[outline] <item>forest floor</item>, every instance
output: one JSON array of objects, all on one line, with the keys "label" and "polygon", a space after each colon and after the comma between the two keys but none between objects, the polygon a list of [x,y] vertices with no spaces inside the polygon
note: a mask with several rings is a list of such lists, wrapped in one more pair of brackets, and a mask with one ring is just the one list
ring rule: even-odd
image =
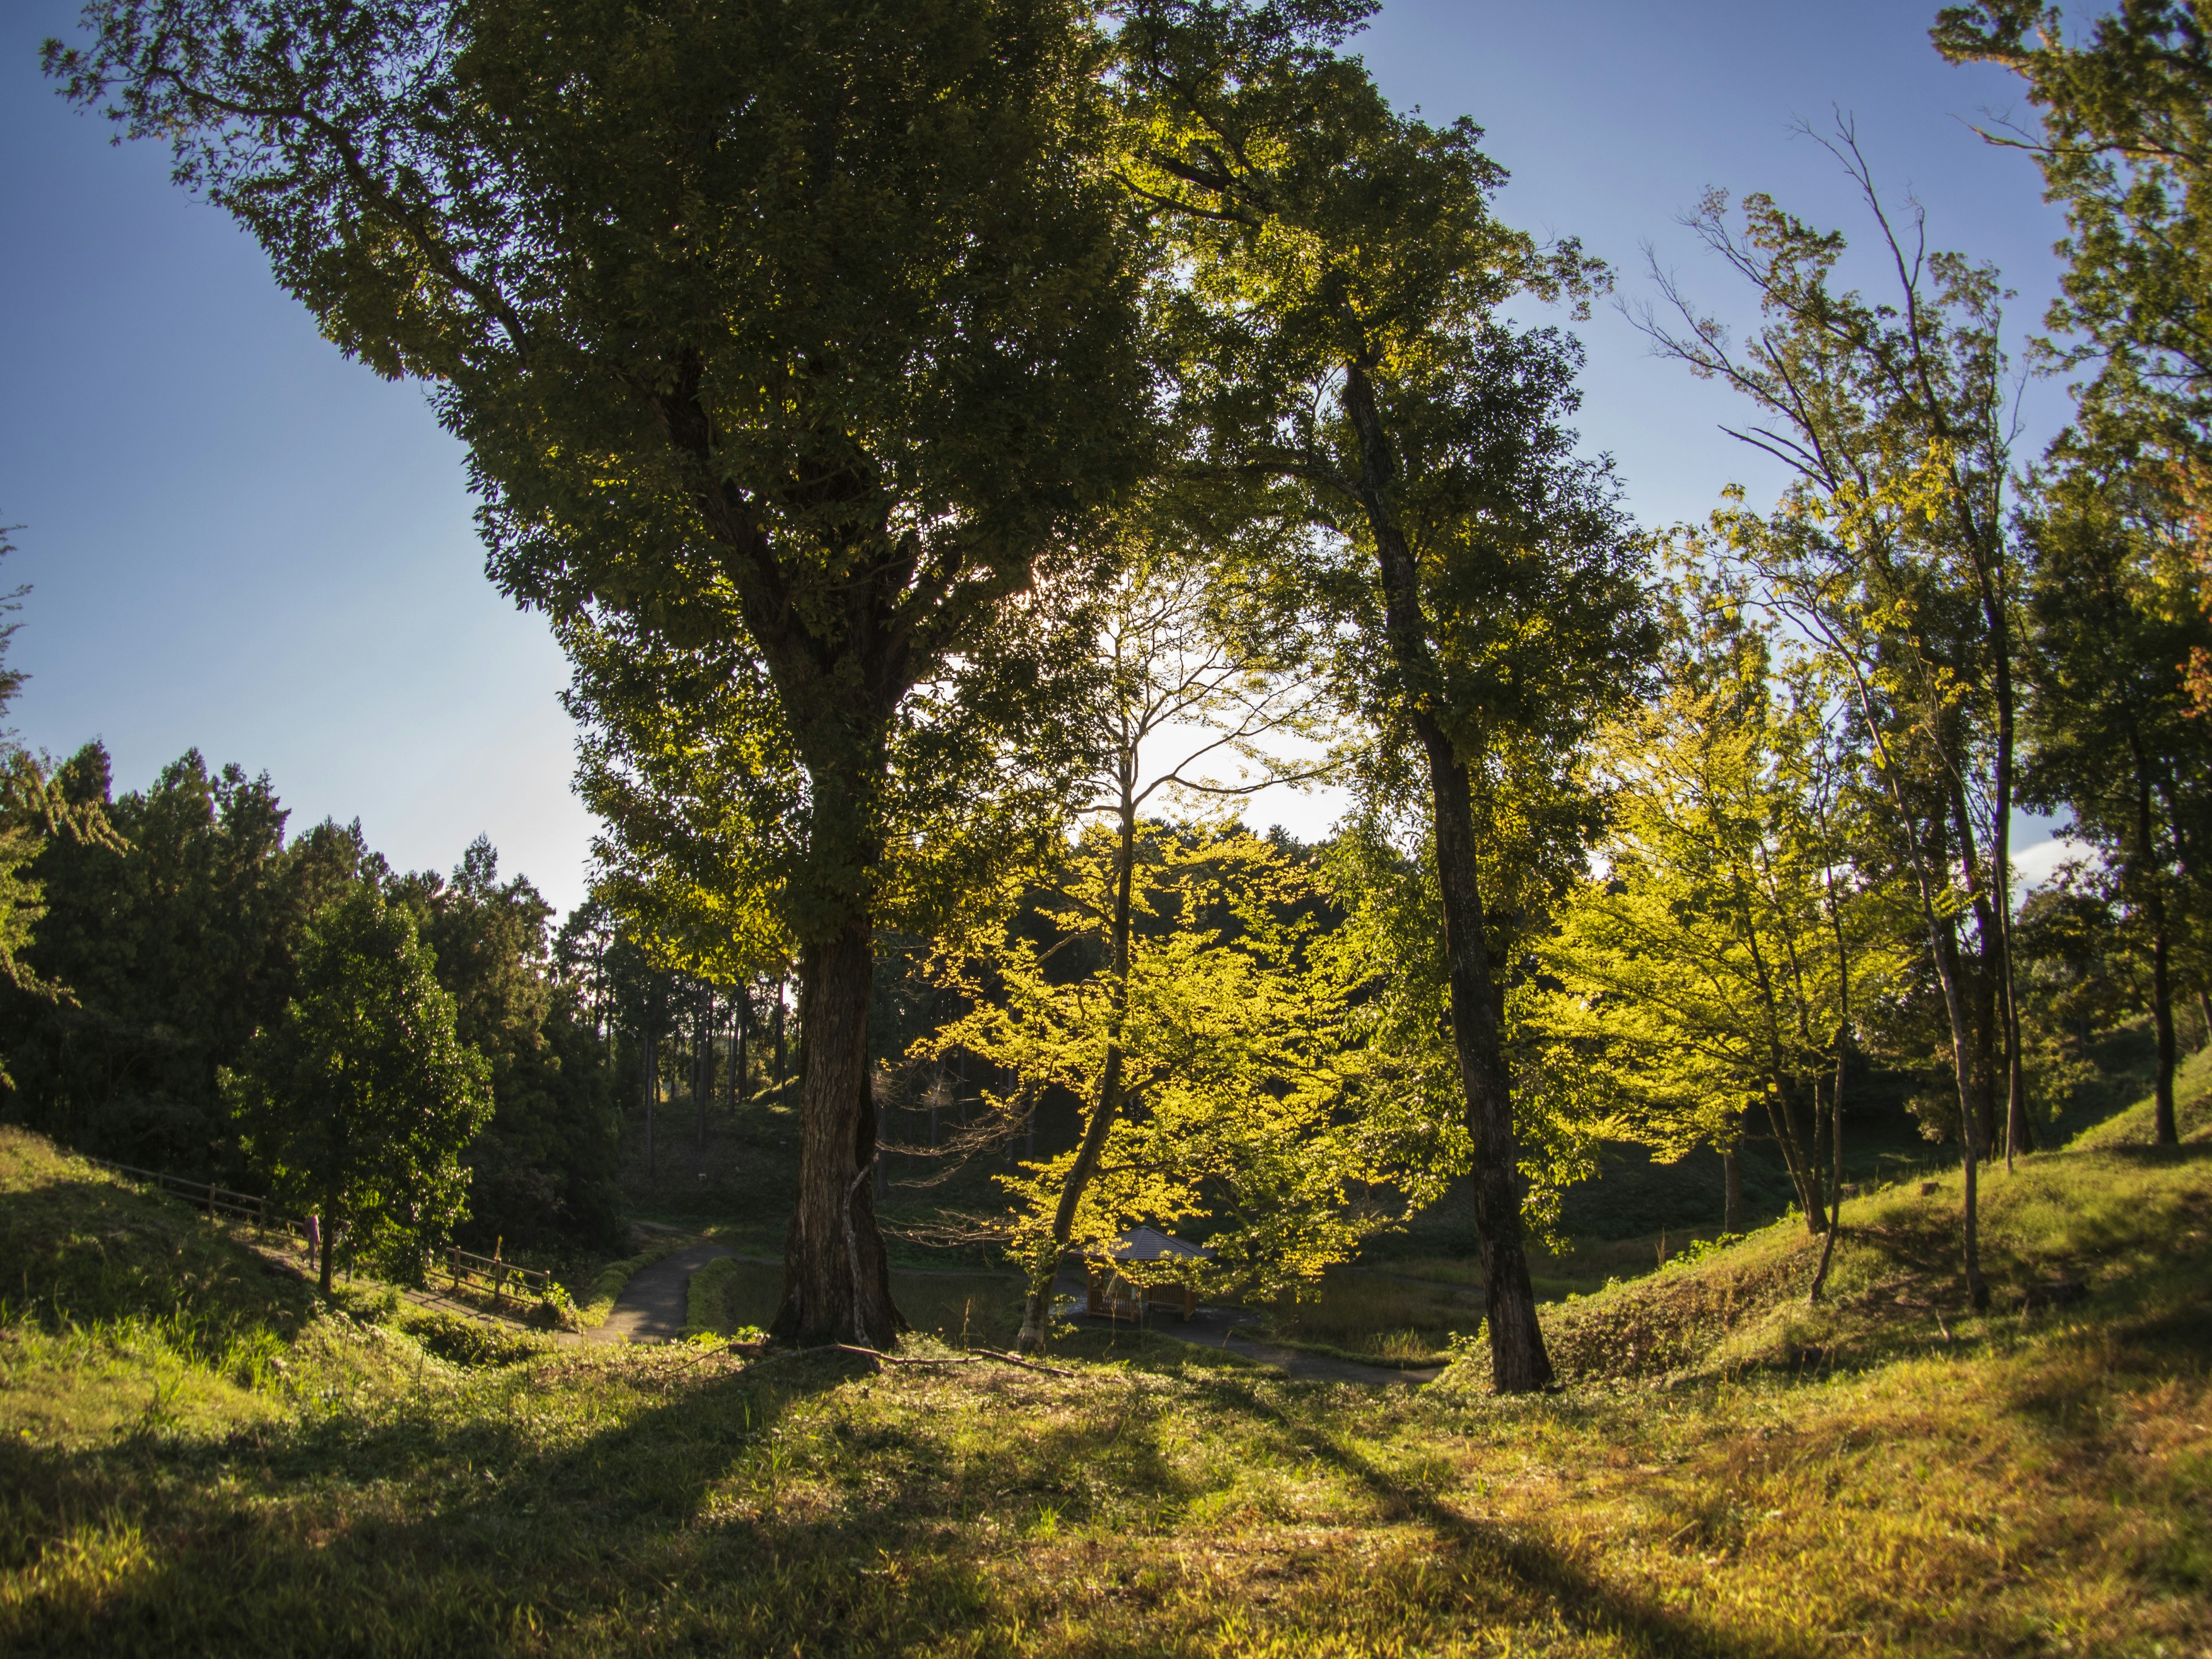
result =
[{"label": "forest floor", "polygon": [[[14,1653],[1029,1655],[1825,1655],[1832,1653],[2212,1655],[2212,1106],[2193,1072],[2181,1149],[2152,1149],[2142,1106],[1984,1181],[1984,1252],[1994,1308],[1967,1313],[1959,1278],[1957,1174],[1905,1181],[1853,1198],[1824,1304],[1804,1300],[1816,1249],[1787,1217],[1745,1240],[1547,1306],[1547,1336],[1565,1384],[1533,1399],[1491,1395],[1479,1354],[1422,1389],[1297,1381],[1218,1350],[1128,1332],[1066,1334],[1043,1374],[964,1355],[957,1328],[906,1352],[957,1364],[889,1367],[836,1351],[746,1357],[718,1342],[556,1346],[358,1292],[326,1304],[187,1211],[118,1182],[25,1133],[0,1129],[0,1650]],[[1005,1311],[991,1286],[937,1275],[972,1329]]]}]

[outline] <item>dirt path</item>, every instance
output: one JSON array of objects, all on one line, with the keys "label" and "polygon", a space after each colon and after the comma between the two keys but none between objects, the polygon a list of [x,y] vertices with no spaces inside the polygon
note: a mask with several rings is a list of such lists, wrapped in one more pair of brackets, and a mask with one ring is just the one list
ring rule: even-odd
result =
[{"label": "dirt path", "polygon": [[688,1282],[692,1273],[714,1259],[732,1256],[735,1253],[720,1245],[702,1243],[671,1255],[640,1271],[629,1279],[604,1323],[583,1334],[588,1341],[664,1342],[679,1336],[688,1320]]}]

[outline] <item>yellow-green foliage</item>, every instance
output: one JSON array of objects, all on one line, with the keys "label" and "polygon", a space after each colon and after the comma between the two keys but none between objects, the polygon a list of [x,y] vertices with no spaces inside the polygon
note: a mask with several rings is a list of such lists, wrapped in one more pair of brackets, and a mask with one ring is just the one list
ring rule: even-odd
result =
[{"label": "yellow-green foliage", "polygon": [[1746,617],[1736,595],[1691,571],[1669,592],[1670,668],[1664,692],[1608,729],[1601,766],[1613,785],[1602,877],[1581,881],[1559,908],[1556,932],[1539,945],[1549,988],[1523,988],[1512,1006],[1549,1079],[1577,1081],[1611,1133],[1678,1156],[1699,1145],[1732,1146],[1743,1114],[1833,1066],[1833,1046],[1851,1008],[1863,1018],[1904,967],[1917,921],[1893,884],[1851,874],[1853,830],[1844,781],[1856,758],[1838,750],[1823,719],[1839,691],[1809,663],[1796,662],[1778,685],[1770,670],[1770,636]]},{"label": "yellow-green foliage", "polygon": [[[969,940],[939,959],[946,983],[972,1002],[972,1012],[927,1039],[925,1053],[970,1052],[1019,1079],[1012,1094],[984,1096],[1001,1113],[1025,1112],[1050,1087],[1095,1103],[1109,1048],[1119,1047],[1125,1103],[1075,1215],[1073,1247],[1102,1246],[1134,1223],[1210,1222],[1213,1260],[1194,1272],[1215,1285],[1267,1288],[1314,1276],[1390,1218],[1376,1200],[1381,1192],[1426,1188],[1433,1175],[1392,1157],[1400,1138],[1389,1112],[1360,1110],[1363,1053],[1346,1042],[1346,1010],[1365,974],[1318,948],[1311,913],[1325,896],[1310,873],[1239,827],[1189,830],[1152,823],[1137,834],[1132,905],[1139,921],[1131,940],[1124,1001],[1118,1006],[1104,957],[1095,972],[1072,972],[1060,947],[1091,944],[1113,911],[1118,854],[1112,830],[1092,830],[1071,853],[1064,883],[1042,911],[1061,938],[1047,948],[1020,937]],[[1019,1203],[1013,1224],[1019,1254],[1030,1260],[1048,1232],[1076,1153],[1071,1150],[1005,1180]],[[1159,1271],[1191,1278],[1188,1262]]]},{"label": "yellow-green foliage", "polygon": [[[450,1364],[403,1333],[353,1317],[256,1301],[258,1269],[186,1214],[118,1188],[109,1221],[179,1238],[202,1272],[186,1301],[285,1334],[252,1386],[126,1318],[131,1298],[171,1288],[144,1259],[113,1279],[108,1329],[47,1323],[26,1296],[0,1321],[0,1650],[60,1655],[698,1652],[1221,1659],[1528,1654],[1574,1659],[1822,1653],[2195,1655],[2212,1638],[2212,1146],[2052,1153],[1989,1178],[1990,1273],[2002,1291],[2066,1273],[2091,1285],[2088,1300],[2047,1312],[1954,1318],[1944,1262],[1915,1265],[1956,1224],[1956,1188],[1875,1194],[1846,1210],[1869,1242],[1823,1339],[1838,1356],[1807,1364],[1787,1294],[1735,1327],[1735,1351],[1664,1379],[1583,1381],[1553,1396],[1306,1383],[1164,1338],[1085,1333],[1057,1346],[1054,1376],[985,1362],[882,1369],[834,1352],[750,1360],[682,1346],[541,1346],[508,1364]],[[15,1218],[77,1204],[83,1168],[0,1134],[9,1279],[43,1298],[52,1286]],[[1802,1255],[1781,1231],[1573,1306],[1758,1290]]]}]

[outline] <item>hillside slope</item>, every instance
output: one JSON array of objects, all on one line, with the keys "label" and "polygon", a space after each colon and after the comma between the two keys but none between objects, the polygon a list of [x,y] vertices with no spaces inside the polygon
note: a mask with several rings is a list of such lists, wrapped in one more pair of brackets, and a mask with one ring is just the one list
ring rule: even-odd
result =
[{"label": "hillside slope", "polygon": [[181,1210],[141,1197],[24,1134],[0,1138],[0,1649],[12,1653],[1218,1655],[2006,1653],[2202,1654],[2212,1642],[2212,1144],[2164,1153],[2118,1143],[2046,1155],[1989,1182],[1990,1276],[2002,1292],[2066,1278],[2088,1294],[2063,1307],[1957,1316],[1954,1189],[1897,1189],[1857,1200],[1831,1309],[1802,1307],[1807,1245],[1784,1230],[1553,1310],[1552,1338],[1580,1380],[1557,1395],[1501,1401],[1468,1374],[1421,1392],[1299,1383],[1177,1343],[1083,1335],[1065,1342],[1049,1375],[928,1348],[938,1364],[887,1368],[831,1352],[743,1362],[713,1348],[554,1352],[526,1344],[450,1364],[371,1305],[321,1310]]}]

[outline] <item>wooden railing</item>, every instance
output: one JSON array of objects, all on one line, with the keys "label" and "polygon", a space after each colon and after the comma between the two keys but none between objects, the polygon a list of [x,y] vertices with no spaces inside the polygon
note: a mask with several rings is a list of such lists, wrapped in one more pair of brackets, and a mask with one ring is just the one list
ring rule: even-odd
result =
[{"label": "wooden railing", "polygon": [[507,1263],[495,1256],[488,1258],[452,1247],[447,1251],[447,1270],[453,1289],[490,1297],[495,1307],[503,1307],[511,1294],[519,1302],[527,1295],[538,1297],[547,1295],[554,1281],[550,1270],[531,1269]]},{"label": "wooden railing", "polygon": [[[234,1192],[212,1182],[201,1182],[96,1158],[87,1158],[85,1161],[110,1172],[152,1187],[161,1194],[185,1200],[212,1218],[252,1225],[258,1239],[277,1234],[313,1255],[307,1221],[271,1212],[266,1197]],[[489,1298],[495,1307],[545,1297],[554,1285],[554,1274],[549,1270],[527,1268],[452,1247],[445,1254],[445,1271],[453,1289]]]},{"label": "wooden railing", "polygon": [[210,1216],[252,1224],[259,1237],[273,1231],[291,1233],[305,1243],[307,1225],[303,1220],[270,1212],[267,1197],[245,1194],[222,1188],[216,1181],[201,1182],[96,1158],[88,1158],[84,1160],[100,1169],[153,1187],[160,1193],[181,1198]]},{"label": "wooden railing", "polygon": [[[252,1225],[256,1239],[265,1241],[274,1235],[288,1246],[296,1246],[313,1266],[314,1245],[307,1220],[273,1211],[266,1197],[230,1190],[212,1181],[203,1182],[89,1156],[84,1160],[96,1167],[150,1187],[161,1194],[183,1199],[212,1219]],[[349,1251],[345,1259],[346,1277],[352,1278]]]}]

